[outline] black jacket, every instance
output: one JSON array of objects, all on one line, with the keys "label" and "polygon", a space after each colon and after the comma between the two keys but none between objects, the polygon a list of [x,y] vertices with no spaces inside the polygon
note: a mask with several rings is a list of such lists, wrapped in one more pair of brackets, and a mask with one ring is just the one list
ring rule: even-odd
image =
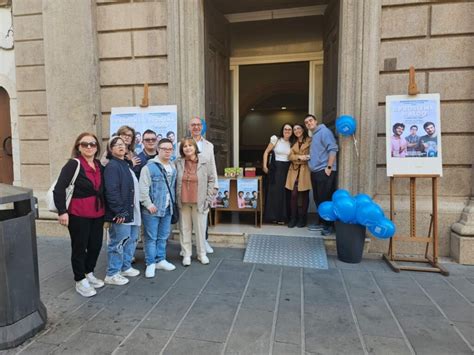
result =
[{"label": "black jacket", "polygon": [[[95,190],[93,184],[86,175],[84,168],[81,166],[77,177],[75,183],[74,191],[72,197],[75,198],[83,198],[92,196],[96,196],[96,208],[99,208],[104,202],[104,170],[100,162],[96,160],[101,170],[101,177],[102,181],[99,190]],[[73,177],[77,167],[77,161],[71,158],[64,166],[61,171],[54,189],[53,191],[54,201],[59,215],[63,214],[67,212],[66,203],[66,195],[65,190],[69,185]]]},{"label": "black jacket", "polygon": [[130,171],[131,167],[129,162],[127,160],[123,160],[112,157],[105,168],[104,175],[105,189],[106,209],[105,220],[111,222],[117,217],[124,217],[125,219],[124,223],[133,222],[134,196],[134,185],[133,178]]}]

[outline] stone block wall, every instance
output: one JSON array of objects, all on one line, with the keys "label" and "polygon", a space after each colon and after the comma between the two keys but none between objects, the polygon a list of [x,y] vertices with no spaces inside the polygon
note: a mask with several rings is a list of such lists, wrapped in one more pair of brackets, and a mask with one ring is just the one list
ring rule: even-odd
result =
[{"label": "stone block wall", "polygon": [[[408,69],[412,64],[416,70],[416,79],[420,93],[441,93],[441,117],[443,152],[443,176],[439,182],[440,249],[441,255],[449,255],[449,242],[450,226],[459,219],[461,212],[471,193],[473,168],[474,136],[474,120],[472,114],[474,107],[474,20],[474,3],[462,1],[443,1],[437,2],[422,0],[382,0],[381,39],[379,55],[379,98],[377,154],[377,199],[383,203],[388,203],[389,180],[386,176],[385,136],[385,95],[406,94],[408,83]],[[431,183],[429,179],[418,180],[417,194],[420,202],[418,208],[421,234],[426,234],[429,222]],[[408,181],[397,181],[396,190],[399,195],[402,210],[397,218],[403,222],[408,216]],[[400,223],[400,233],[408,233],[408,219],[406,224]]]},{"label": "stone block wall", "polygon": [[138,106],[143,96],[143,83],[149,83],[149,96],[151,105],[169,104],[168,99],[168,84],[169,80],[167,50],[167,0],[157,1],[127,1],[97,0],[97,30],[100,67],[100,86],[102,121],[103,125],[102,134],[104,140],[109,138],[109,120],[112,107],[123,106]]},{"label": "stone block wall", "polygon": [[48,143],[49,137],[47,113],[43,37],[42,0],[22,0],[13,2],[13,20],[15,44],[15,54],[18,101],[18,126],[20,141],[20,161],[21,185],[37,189],[47,189],[50,184],[49,161],[49,152]]}]

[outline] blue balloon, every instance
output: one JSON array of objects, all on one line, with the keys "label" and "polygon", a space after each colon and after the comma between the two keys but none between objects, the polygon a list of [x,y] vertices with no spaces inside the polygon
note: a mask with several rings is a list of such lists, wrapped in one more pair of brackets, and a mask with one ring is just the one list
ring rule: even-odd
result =
[{"label": "blue balloon", "polygon": [[394,224],[391,220],[384,218],[377,223],[369,226],[369,231],[376,237],[380,239],[387,239],[393,237],[396,231],[396,228]]},{"label": "blue balloon", "polygon": [[334,211],[339,220],[345,223],[350,223],[356,220],[356,200],[351,197],[341,196],[334,200]]},{"label": "blue balloon", "polygon": [[338,133],[345,136],[349,136],[355,133],[357,127],[357,123],[355,119],[351,116],[347,115],[342,115],[336,119],[336,129]]},{"label": "blue balloon", "polygon": [[383,209],[376,203],[374,203],[376,207],[382,215],[382,216],[386,217],[385,216]]},{"label": "blue balloon", "polygon": [[371,203],[373,202],[370,196],[366,194],[361,193],[354,196],[354,197],[356,201],[358,206],[360,206],[365,203]]},{"label": "blue balloon", "polygon": [[207,129],[207,125],[205,119],[201,118],[202,128],[201,135],[204,135],[205,134]]},{"label": "blue balloon", "polygon": [[385,217],[379,206],[372,202],[370,203],[365,203],[359,206],[357,206],[356,217],[358,223],[367,227],[368,227],[377,223]]},{"label": "blue balloon", "polygon": [[339,189],[335,191],[332,196],[332,200],[333,202],[337,200],[338,198],[343,197],[351,197],[351,195],[349,191],[344,189]]},{"label": "blue balloon", "polygon": [[319,216],[325,220],[330,221],[336,221],[337,217],[334,211],[334,205],[332,201],[326,201],[322,203],[321,203],[318,208],[318,212]]}]

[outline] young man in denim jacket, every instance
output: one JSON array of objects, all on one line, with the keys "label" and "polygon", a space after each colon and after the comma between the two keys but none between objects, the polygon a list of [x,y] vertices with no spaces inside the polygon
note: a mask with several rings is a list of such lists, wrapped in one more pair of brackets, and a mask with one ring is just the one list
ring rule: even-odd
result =
[{"label": "young man in denim jacket", "polygon": [[173,209],[172,205],[176,197],[175,191],[176,177],[176,170],[171,160],[173,153],[173,144],[170,140],[165,138],[160,141],[158,145],[158,155],[154,158],[149,160],[146,166],[142,169],[139,182],[140,188],[140,200],[142,207],[142,218],[144,229],[145,240],[144,245],[146,268],[145,277],[150,278],[155,277],[155,268],[170,271],[174,270],[175,266],[166,260],[166,246],[171,228],[171,220]]}]

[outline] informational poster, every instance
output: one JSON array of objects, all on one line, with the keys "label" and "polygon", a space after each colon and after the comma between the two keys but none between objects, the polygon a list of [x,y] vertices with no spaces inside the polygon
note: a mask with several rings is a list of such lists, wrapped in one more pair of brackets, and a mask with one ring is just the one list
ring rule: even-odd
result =
[{"label": "informational poster", "polygon": [[442,175],[442,155],[440,109],[440,94],[421,94],[416,96],[400,95],[386,96],[386,144],[387,176],[400,175]]},{"label": "informational poster", "polygon": [[110,120],[110,136],[115,135],[119,127],[125,125],[133,127],[136,131],[135,144],[135,153],[140,153],[143,148],[142,139],[142,135],[145,130],[150,129],[154,131],[157,135],[158,141],[163,138],[167,138],[171,140],[175,149],[172,157],[176,157],[177,135],[177,105],[164,105],[162,106],[150,106],[145,108],[137,107],[117,107],[112,109]]},{"label": "informational poster", "polygon": [[230,188],[230,179],[218,179],[218,187],[219,185],[218,193],[216,194],[212,203],[212,207],[215,208],[228,208],[229,206]]},{"label": "informational poster", "polygon": [[258,193],[258,179],[252,179],[238,178],[237,181],[237,200],[238,208],[250,208],[257,209]]}]

